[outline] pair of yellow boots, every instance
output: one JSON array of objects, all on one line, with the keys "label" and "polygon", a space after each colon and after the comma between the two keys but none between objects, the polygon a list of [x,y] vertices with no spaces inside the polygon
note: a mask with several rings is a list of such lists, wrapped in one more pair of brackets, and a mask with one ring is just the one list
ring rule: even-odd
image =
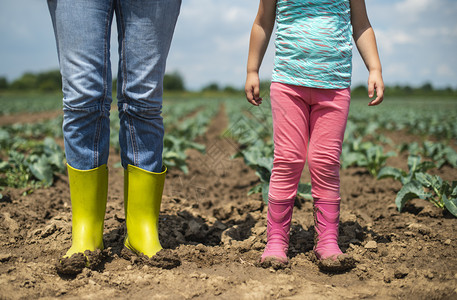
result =
[{"label": "pair of yellow boots", "polygon": [[[124,205],[127,230],[124,245],[137,254],[142,253],[150,258],[162,249],[159,239],[158,229],[159,213],[166,172],[166,168],[160,173],[153,173],[134,166],[128,165],[124,172]],[[68,170],[72,212],[72,246],[63,257],[69,257],[76,253],[82,253],[86,250],[94,251],[98,249],[104,250],[103,239],[104,220],[107,200],[108,180],[108,170],[106,164],[92,170],[78,170],[68,165]]]}]

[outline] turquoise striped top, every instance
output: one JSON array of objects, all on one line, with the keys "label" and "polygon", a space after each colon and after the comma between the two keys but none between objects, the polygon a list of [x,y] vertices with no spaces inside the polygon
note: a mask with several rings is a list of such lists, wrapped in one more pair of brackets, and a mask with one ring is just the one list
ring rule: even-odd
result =
[{"label": "turquoise striped top", "polygon": [[328,89],[339,89],[349,87],[351,83],[352,63],[352,27],[350,17],[350,5],[349,0],[277,0],[276,15],[277,30],[276,30],[274,67],[271,81],[295,85]]}]

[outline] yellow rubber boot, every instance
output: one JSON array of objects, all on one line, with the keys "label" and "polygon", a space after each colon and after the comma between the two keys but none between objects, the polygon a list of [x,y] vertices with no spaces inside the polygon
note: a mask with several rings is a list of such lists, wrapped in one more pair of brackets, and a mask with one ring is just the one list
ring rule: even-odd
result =
[{"label": "yellow rubber boot", "polygon": [[106,164],[97,168],[89,170],[79,170],[67,165],[69,179],[72,213],[72,246],[67,252],[64,257],[69,257],[75,253],[82,253],[86,250],[94,251],[97,249],[104,250],[103,239],[104,219],[107,199],[108,177],[108,170]]},{"label": "yellow rubber boot", "polygon": [[124,172],[124,205],[127,230],[127,234],[125,238],[124,245],[137,254],[141,254],[151,257],[162,249],[159,239],[158,226],[160,208],[166,172],[166,166],[161,173],[150,172],[134,166],[128,165]]}]

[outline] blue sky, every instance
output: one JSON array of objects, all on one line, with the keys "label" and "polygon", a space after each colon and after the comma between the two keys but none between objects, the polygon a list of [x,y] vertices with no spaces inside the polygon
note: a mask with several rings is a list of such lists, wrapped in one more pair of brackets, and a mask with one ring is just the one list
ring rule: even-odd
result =
[{"label": "blue sky", "polygon": [[[383,70],[384,79],[387,84],[405,84],[417,86],[429,81],[437,87],[457,86],[457,0],[366,0],[369,17],[376,33]],[[258,0],[183,0],[183,3],[167,65],[167,72],[179,71],[184,77],[186,86],[191,89],[198,89],[210,82],[217,82],[221,85],[244,86],[245,73],[250,29],[258,7]],[[0,0],[0,76],[5,76],[12,81],[27,71],[36,72],[56,69],[58,65],[53,32],[46,1],[42,0]],[[366,83],[367,71],[356,50],[354,50],[353,85]],[[271,42],[261,69],[261,77],[266,79],[270,77],[274,52],[273,44]],[[113,71],[116,75],[117,53],[116,26],[113,25],[112,52]]]}]

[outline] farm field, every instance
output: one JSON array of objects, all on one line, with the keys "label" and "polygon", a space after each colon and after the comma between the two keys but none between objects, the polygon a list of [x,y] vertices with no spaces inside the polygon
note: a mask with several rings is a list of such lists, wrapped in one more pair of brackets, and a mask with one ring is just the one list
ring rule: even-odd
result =
[{"label": "farm field", "polygon": [[[123,201],[123,176],[117,140],[117,109],[112,110],[111,152],[109,162],[109,186],[104,235],[106,258],[96,270],[85,269],[76,276],[57,275],[55,264],[71,245],[71,208],[62,147],[60,100],[54,96],[39,96],[42,105],[27,105],[34,96],[13,98],[21,106],[3,105],[14,101],[0,94],[0,299],[63,299],[116,297],[138,299],[450,299],[457,299],[457,103],[457,99],[389,98],[379,107],[368,107],[365,99],[353,99],[342,155],[341,188],[340,247],[358,261],[355,268],[343,273],[331,274],[320,271],[314,261],[313,248],[314,223],[308,173],[305,167],[294,209],[289,252],[290,264],[282,269],[262,268],[258,262],[266,241],[266,194],[272,163],[271,122],[267,98],[260,108],[251,107],[241,95],[215,97],[167,97],[164,102],[163,114],[166,130],[164,145],[164,162],[169,167],[160,214],[160,240],[166,252],[151,264],[135,258],[125,259],[121,253],[125,233]],[[169,269],[167,263],[170,255],[179,258],[180,264]]]}]

